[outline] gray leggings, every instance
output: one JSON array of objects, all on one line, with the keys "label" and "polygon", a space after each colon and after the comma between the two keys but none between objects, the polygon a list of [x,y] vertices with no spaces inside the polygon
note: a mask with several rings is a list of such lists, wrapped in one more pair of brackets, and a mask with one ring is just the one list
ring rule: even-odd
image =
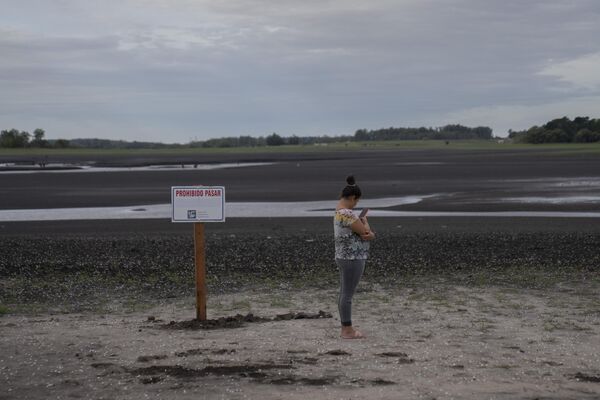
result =
[{"label": "gray leggings", "polygon": [[353,260],[337,259],[335,260],[340,272],[340,292],[338,302],[339,313],[342,326],[352,326],[351,312],[352,302],[352,298],[361,277],[364,271],[366,260],[362,259]]}]

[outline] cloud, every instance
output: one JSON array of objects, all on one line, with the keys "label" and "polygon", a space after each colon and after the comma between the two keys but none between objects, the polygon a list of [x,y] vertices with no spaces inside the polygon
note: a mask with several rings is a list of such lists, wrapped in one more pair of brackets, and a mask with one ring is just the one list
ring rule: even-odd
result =
[{"label": "cloud", "polygon": [[552,64],[543,68],[539,73],[541,75],[556,77],[561,81],[572,85],[576,88],[588,89],[592,90],[596,89],[600,89],[600,52],[592,54],[588,54],[572,60]]},{"label": "cloud", "polygon": [[485,2],[470,0],[376,0],[367,2],[360,0],[226,0],[108,0],[100,2],[20,0],[4,7],[0,18],[0,125],[28,129],[31,120],[46,121],[48,135],[123,137],[144,141],[144,128],[152,137],[168,129],[178,134],[164,136],[170,140],[246,134],[352,134],[356,129],[388,126],[429,125],[468,121],[493,127],[497,133],[509,128],[518,129],[530,119],[510,119],[524,110],[556,110],[559,104],[586,109],[588,103],[571,100],[577,96],[594,98],[598,85],[597,67],[600,7],[596,1],[584,0],[567,4],[560,0]]},{"label": "cloud", "polygon": [[565,99],[548,103],[529,105],[519,105],[513,104],[471,108],[450,113],[442,117],[439,121],[440,125],[448,123],[459,123],[472,126],[479,125],[495,126],[494,135],[499,136],[507,136],[509,128],[516,131],[526,129],[536,125],[542,125],[550,120],[566,116],[572,119],[579,116],[586,116],[597,117],[600,103],[600,96],[584,96]]}]

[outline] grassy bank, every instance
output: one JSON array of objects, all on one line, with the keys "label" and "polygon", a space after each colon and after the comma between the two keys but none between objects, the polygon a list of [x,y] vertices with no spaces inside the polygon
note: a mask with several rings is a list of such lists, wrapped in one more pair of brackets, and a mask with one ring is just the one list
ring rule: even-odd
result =
[{"label": "grassy bank", "polygon": [[513,151],[517,150],[543,152],[555,154],[568,154],[583,153],[600,154],[600,143],[564,143],[542,144],[527,144],[499,143],[495,141],[473,140],[459,140],[446,142],[442,140],[405,140],[399,141],[347,142],[316,145],[292,145],[253,147],[216,148],[149,149],[42,149],[38,148],[20,149],[12,149],[0,148],[0,157],[5,156],[95,156],[181,156],[201,154],[244,154],[275,153],[314,153],[332,151],[381,150],[408,150],[412,149],[433,150],[464,150]]}]

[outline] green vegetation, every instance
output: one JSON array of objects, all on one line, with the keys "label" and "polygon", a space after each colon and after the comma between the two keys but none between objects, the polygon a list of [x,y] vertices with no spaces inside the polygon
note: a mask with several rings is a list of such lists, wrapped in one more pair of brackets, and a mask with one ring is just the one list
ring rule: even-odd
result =
[{"label": "green vegetation", "polygon": [[471,139],[492,140],[492,129],[488,127],[481,127],[471,128],[457,124],[434,128],[427,128],[423,127],[417,128],[395,128],[393,127],[367,131],[366,129],[357,130],[354,136],[354,140],[360,141],[387,140],[422,140],[426,139],[435,140],[467,140]]},{"label": "green vegetation", "polygon": [[[22,154],[46,154],[51,150],[77,149],[76,153],[65,153],[59,152],[50,154],[97,154],[96,150],[103,151],[110,150],[112,154],[127,154],[131,151],[141,151],[153,154],[183,154],[207,151],[251,153],[256,152],[314,151],[325,148],[329,150],[339,150],[370,147],[371,148],[438,148],[442,147],[477,150],[498,148],[506,140],[499,138],[493,138],[491,128],[483,126],[473,128],[457,124],[440,127],[398,128],[393,127],[374,130],[359,129],[352,135],[299,137],[295,135],[284,137],[274,133],[270,135],[257,137],[247,136],[214,138],[203,141],[192,141],[186,144],[176,144],[100,139],[44,140],[45,130],[37,128],[33,134],[15,129],[0,131],[0,154],[21,154],[6,152],[2,149],[38,150]],[[535,126],[523,131],[509,131],[508,142],[513,144],[570,143],[586,144],[591,143],[600,143],[600,119],[591,119],[587,117],[578,117],[573,120],[565,117],[551,121],[540,127]],[[563,148],[562,150],[581,150],[578,148]]]},{"label": "green vegetation", "polygon": [[0,316],[8,313],[9,311],[9,309],[5,306],[1,304],[0,305]]},{"label": "green vegetation", "polygon": [[37,128],[34,132],[34,139],[30,140],[32,136],[27,132],[14,129],[0,131],[0,148],[68,148],[66,147],[93,149],[172,149],[195,148],[235,148],[274,147],[357,142],[369,142],[403,140],[467,140],[471,139],[492,140],[492,130],[488,127],[480,127],[472,128],[456,124],[435,128],[396,128],[392,127],[369,131],[362,129],[356,131],[354,135],[330,136],[311,136],[299,137],[295,135],[284,137],[274,133],[265,137],[258,137],[246,136],[215,138],[202,141],[192,141],[186,144],[170,144],[151,142],[146,142],[100,139],[96,138],[64,140],[44,140],[45,130]]},{"label": "green vegetation", "polygon": [[[169,144],[161,143],[100,139],[44,140],[45,130],[37,128],[33,134],[15,129],[0,131],[0,154],[20,154],[18,153],[6,153],[1,149],[38,149],[24,154],[44,154],[53,149],[75,149],[79,151],[74,154],[96,154],[95,150],[127,154],[131,151],[139,151],[163,154],[182,154],[207,151],[232,152],[260,152],[311,151],[323,148],[337,150],[369,147],[374,148],[438,148],[442,147],[479,150],[484,149],[494,149],[507,140],[492,137],[492,128],[481,126],[472,128],[458,124],[453,124],[440,127],[398,128],[392,127],[373,130],[359,129],[352,135],[330,136],[313,136],[299,137],[295,135],[284,137],[274,133],[267,136],[254,137],[248,136],[213,138],[203,141],[192,141],[186,144]],[[509,131],[508,142],[513,144],[570,143],[586,144],[591,143],[600,143],[600,119],[591,119],[587,117],[578,117],[573,120],[565,117],[551,121],[540,127],[535,126],[523,131]],[[563,148],[569,150],[581,150],[578,148]],[[73,154],[58,152],[57,154]]]},{"label": "green vegetation", "polygon": [[600,119],[591,119],[588,117],[577,117],[572,121],[566,117],[555,119],[540,127],[534,126],[524,131],[509,131],[509,138],[516,142],[540,144],[541,143],[585,143],[600,142]]},{"label": "green vegetation", "polygon": [[532,150],[558,154],[589,153],[600,154],[600,142],[592,143],[552,143],[540,144],[500,142],[493,140],[469,140],[451,141],[447,144],[442,140],[415,140],[411,141],[381,141],[359,142],[343,142],[327,144],[267,146],[262,147],[188,148],[184,147],[176,149],[171,148],[157,149],[104,149],[82,148],[0,148],[0,156],[92,156],[96,155],[129,156],[190,156],[206,154],[242,154],[265,153],[308,153],[319,152],[369,150],[398,150],[402,149],[443,150],[451,151],[455,150],[472,151],[482,150],[497,151]]},{"label": "green vegetation", "polygon": [[4,130],[0,131],[0,148],[64,148],[69,147],[69,142],[63,139],[61,139],[50,141],[44,139],[45,131],[39,128],[34,131],[33,135],[26,131],[20,131],[16,129]]}]

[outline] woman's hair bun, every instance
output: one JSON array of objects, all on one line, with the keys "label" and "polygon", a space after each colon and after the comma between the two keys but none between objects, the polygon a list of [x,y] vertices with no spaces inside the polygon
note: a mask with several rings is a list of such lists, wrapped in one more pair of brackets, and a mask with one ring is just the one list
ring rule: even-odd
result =
[{"label": "woman's hair bun", "polygon": [[347,184],[342,191],[341,198],[345,198],[348,199],[353,196],[356,200],[357,199],[361,197],[362,193],[358,185],[356,185],[356,181],[353,175],[349,175],[346,179]]}]

